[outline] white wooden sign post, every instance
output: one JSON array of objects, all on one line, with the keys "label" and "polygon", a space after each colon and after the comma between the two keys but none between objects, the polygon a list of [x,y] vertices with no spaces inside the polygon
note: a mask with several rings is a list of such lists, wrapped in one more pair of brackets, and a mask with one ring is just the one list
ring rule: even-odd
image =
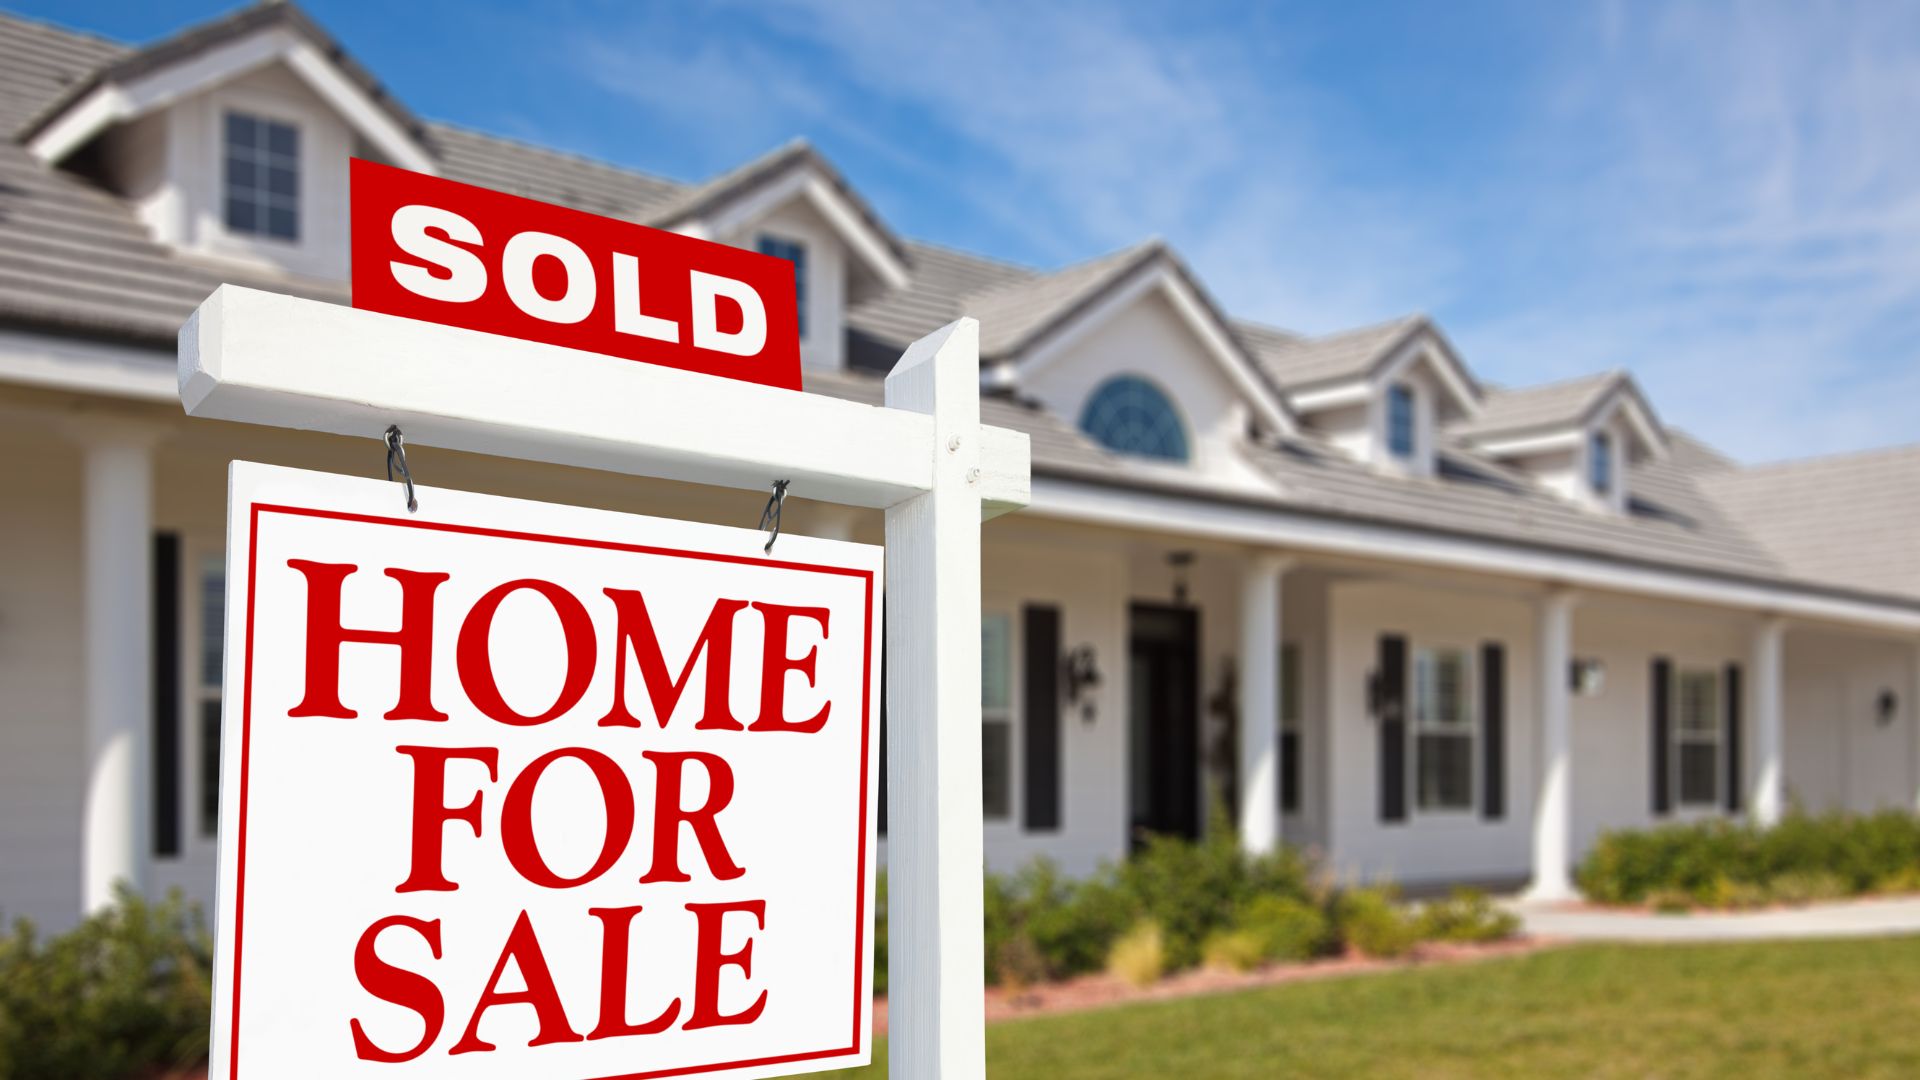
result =
[{"label": "white wooden sign post", "polygon": [[890,1064],[894,1077],[983,1077],[980,720],[980,522],[1029,501],[1029,455],[1026,435],[980,425],[977,323],[962,318],[913,345],[887,379],[884,408],[224,285],[184,325],[179,338],[180,396],[189,415],[367,437],[370,463],[387,425],[398,423],[411,443],[759,491],[787,479],[795,497],[886,509],[886,689],[889,716]]}]

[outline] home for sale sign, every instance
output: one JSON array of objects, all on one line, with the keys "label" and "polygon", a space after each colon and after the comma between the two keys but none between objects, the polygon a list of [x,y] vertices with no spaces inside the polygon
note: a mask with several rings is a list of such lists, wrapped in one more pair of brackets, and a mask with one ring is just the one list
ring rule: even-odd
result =
[{"label": "home for sale sign", "polygon": [[784,535],[769,556],[763,533],[425,488],[413,514],[394,484],[235,462],[231,487],[214,1076],[556,1078],[767,1076],[865,1063],[869,1054],[881,576],[879,548]]}]

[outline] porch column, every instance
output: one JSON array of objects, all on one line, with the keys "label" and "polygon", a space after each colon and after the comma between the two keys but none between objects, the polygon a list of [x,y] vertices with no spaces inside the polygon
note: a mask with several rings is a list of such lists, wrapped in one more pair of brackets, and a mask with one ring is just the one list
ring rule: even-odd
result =
[{"label": "porch column", "polygon": [[1242,683],[1239,732],[1240,778],[1239,833],[1244,852],[1257,855],[1273,852],[1281,841],[1281,814],[1279,804],[1280,752],[1280,650],[1282,627],[1281,582],[1290,560],[1270,553],[1256,553],[1248,559],[1242,582],[1240,639]]},{"label": "porch column", "polygon": [[1784,807],[1783,738],[1783,649],[1786,621],[1770,615],[1755,627],[1750,657],[1754,755],[1752,813],[1754,823],[1769,827],[1779,821]]},{"label": "porch column", "polygon": [[84,428],[83,527],[84,700],[87,759],[82,841],[82,905],[87,914],[111,905],[119,882],[140,890],[145,886],[149,828],[149,723],[151,700],[152,431],[95,422]]},{"label": "porch column", "polygon": [[1573,612],[1577,595],[1569,589],[1555,589],[1544,596],[1537,609],[1536,652],[1538,659],[1537,692],[1540,711],[1541,769],[1533,821],[1532,882],[1526,895],[1532,900],[1563,900],[1575,896],[1570,876],[1571,846],[1570,760],[1571,724],[1570,674]]}]

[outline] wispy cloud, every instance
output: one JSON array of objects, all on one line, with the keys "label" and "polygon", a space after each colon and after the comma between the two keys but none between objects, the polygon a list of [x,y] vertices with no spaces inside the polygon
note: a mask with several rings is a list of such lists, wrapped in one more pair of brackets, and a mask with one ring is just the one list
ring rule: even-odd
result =
[{"label": "wispy cloud", "polygon": [[1505,43],[1477,68],[1426,67],[1427,90],[1473,88],[1496,104],[1464,115],[1454,98],[1437,92],[1431,104],[1417,78],[1381,95],[1382,71],[1424,63],[1433,50],[1417,7],[1330,29],[1325,14],[1296,8],[777,0],[598,12],[567,44],[583,74],[663,125],[661,135],[708,146],[714,169],[804,132],[860,166],[855,178],[908,233],[1043,263],[1063,263],[1159,234],[1168,237],[1232,311],[1315,332],[1426,308],[1447,325],[1470,361],[1493,379],[1521,383],[1622,364],[1638,372],[1669,419],[1747,457],[1772,457],[1920,438],[1906,404],[1920,388],[1920,8],[1908,6],[1618,2],[1539,13],[1491,5],[1463,9],[1475,35]]}]

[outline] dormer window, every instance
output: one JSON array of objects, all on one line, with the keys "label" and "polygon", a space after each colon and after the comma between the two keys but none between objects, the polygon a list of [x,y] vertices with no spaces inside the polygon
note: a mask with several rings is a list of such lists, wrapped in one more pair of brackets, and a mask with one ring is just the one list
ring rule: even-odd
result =
[{"label": "dormer window", "polygon": [[1386,442],[1390,456],[1401,461],[1410,461],[1415,457],[1417,441],[1416,401],[1412,388],[1403,383],[1395,383],[1388,388],[1386,400]]},{"label": "dormer window", "polygon": [[1588,477],[1590,488],[1596,495],[1607,496],[1611,494],[1614,480],[1613,447],[1610,435],[1605,431],[1593,433],[1590,437],[1588,463]]},{"label": "dormer window", "polygon": [[226,112],[224,119],[224,151],[223,194],[225,226],[230,233],[293,242],[299,240],[299,130],[292,125],[239,112]]},{"label": "dormer window", "polygon": [[1171,400],[1150,382],[1135,376],[1118,376],[1103,382],[1087,401],[1080,419],[1080,428],[1101,445],[1121,453],[1182,463],[1189,459],[1189,445],[1185,427]]},{"label": "dormer window", "polygon": [[799,336],[804,340],[807,336],[807,273],[806,246],[799,242],[763,233],[757,240],[757,250],[761,253],[788,261],[793,265],[796,295],[796,313]]}]

